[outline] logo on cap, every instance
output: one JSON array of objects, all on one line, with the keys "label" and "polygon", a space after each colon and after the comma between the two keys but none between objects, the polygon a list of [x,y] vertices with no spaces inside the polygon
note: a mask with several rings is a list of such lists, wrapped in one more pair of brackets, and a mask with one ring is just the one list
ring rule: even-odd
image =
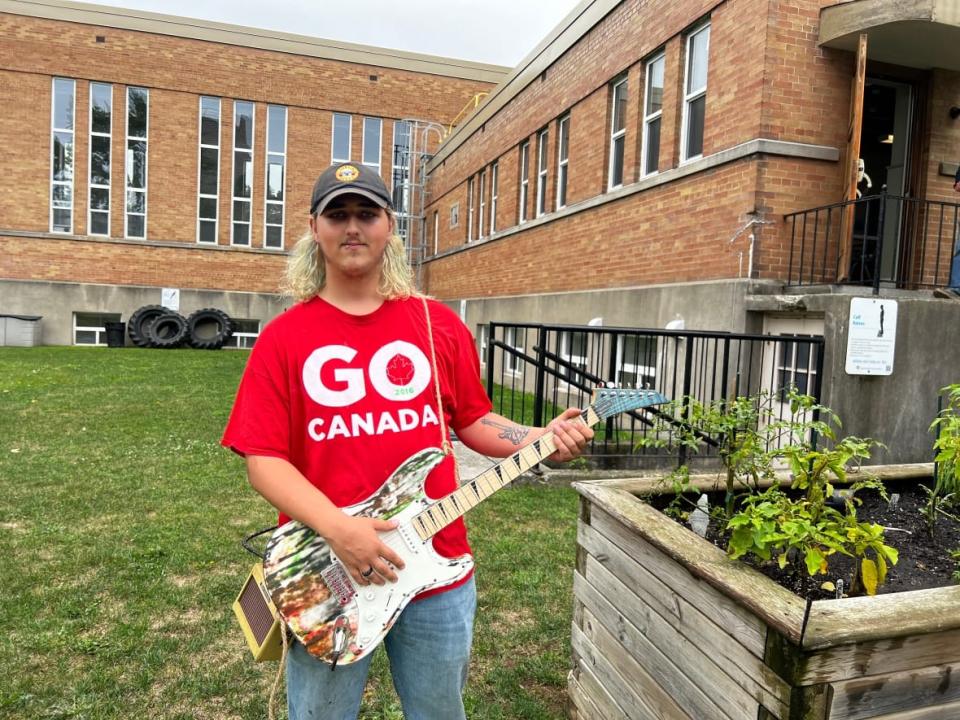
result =
[{"label": "logo on cap", "polygon": [[345,165],[338,168],[335,173],[335,176],[338,181],[345,182],[350,182],[356,180],[359,176],[359,171],[354,165]]}]

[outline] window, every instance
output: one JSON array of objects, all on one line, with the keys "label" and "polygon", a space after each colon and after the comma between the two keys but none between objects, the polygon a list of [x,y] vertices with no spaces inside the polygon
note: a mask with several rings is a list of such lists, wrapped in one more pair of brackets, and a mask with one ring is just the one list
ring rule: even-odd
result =
[{"label": "window", "polygon": [[610,151],[608,177],[608,189],[614,189],[622,186],[624,179],[625,140],[626,128],[627,96],[627,79],[624,78],[614,83],[611,94],[611,122]]},{"label": "window", "polygon": [[88,234],[106,236],[110,236],[110,190],[111,168],[112,102],[112,86],[108,84],[90,83],[90,120]]},{"label": "window", "polygon": [[433,227],[433,232],[434,254],[436,255],[439,251],[439,212],[434,210]]},{"label": "window", "polygon": [[476,336],[478,345],[479,362],[482,367],[486,367],[486,362],[488,350],[489,325],[485,324],[478,324]]},{"label": "window", "polygon": [[395,121],[393,125],[393,133],[392,191],[394,208],[398,216],[407,215],[410,207],[410,194],[411,190],[410,177],[411,127],[411,123],[404,121]]},{"label": "window", "polygon": [[561,384],[567,384],[563,381],[568,379],[574,382],[582,382],[584,378],[577,370],[585,371],[587,367],[588,347],[587,333],[582,332],[565,331],[560,333],[560,357],[574,368],[564,365],[558,368],[561,375]]},{"label": "window", "polygon": [[569,114],[558,121],[558,155],[557,178],[557,188],[556,209],[566,207],[567,201],[568,155],[570,116]]},{"label": "window", "polygon": [[234,101],[234,134],[231,245],[250,246],[251,211],[252,199],[253,167],[254,106],[252,102]]},{"label": "window", "polygon": [[664,78],[665,57],[662,53],[647,62],[646,67],[646,84],[644,98],[644,111],[642,141],[642,175],[647,176],[657,173],[659,169],[659,160],[661,125]]},{"label": "window", "polygon": [[478,239],[482,239],[484,236],[484,229],[486,205],[486,171],[481,171],[479,175],[479,215],[478,220],[479,224],[478,233]]},{"label": "window", "polygon": [[107,346],[105,324],[109,322],[115,322],[120,321],[122,315],[118,314],[88,313],[73,313],[73,345],[102,346]]},{"label": "window", "polygon": [[264,247],[271,249],[283,249],[284,208],[285,194],[285,168],[287,117],[287,108],[282,106],[267,105],[266,155],[265,224]]},{"label": "window", "polygon": [[50,225],[51,232],[73,233],[73,218],[72,214],[73,202],[74,142],[75,81],[70,79],[54,78],[52,87],[51,120],[51,207]]},{"label": "window", "polygon": [[221,102],[219,98],[201,96],[199,108],[199,152],[197,241],[204,244],[217,244],[218,232],[219,182],[220,166],[220,116]]},{"label": "window", "polygon": [[495,162],[491,167],[491,189],[490,212],[489,226],[491,235],[496,232],[496,219],[498,195],[498,163]]},{"label": "window", "polygon": [[345,162],[351,160],[351,134],[352,116],[335,113],[333,116],[332,139],[332,163]]},{"label": "window", "polygon": [[642,389],[655,386],[656,372],[657,341],[654,337],[635,335],[621,335],[617,344],[617,386]]},{"label": "window", "polygon": [[149,93],[147,89],[128,86],[127,93],[126,187],[125,238],[146,238],[147,193],[148,171],[148,135]]},{"label": "window", "polygon": [[380,169],[382,121],[380,118],[376,118],[364,117],[363,122],[362,151],[362,164],[376,168],[379,174]]},{"label": "window", "polygon": [[545,129],[538,134],[538,169],[537,188],[536,217],[543,215],[546,211],[546,191],[547,169],[548,164],[547,155],[547,149],[548,131]]},{"label": "window", "polygon": [[780,351],[778,355],[776,371],[778,385],[776,389],[781,402],[787,403],[790,389],[794,386],[800,394],[807,394],[817,389],[816,373],[817,361],[817,345],[810,342],[797,341],[779,343]]},{"label": "window", "polygon": [[686,46],[686,68],[684,90],[685,88],[681,137],[681,162],[702,156],[703,146],[706,94],[710,25],[705,25],[688,36]]},{"label": "window", "polygon": [[524,223],[527,219],[527,210],[529,191],[529,142],[524,142],[520,148],[520,180],[519,184],[520,190],[520,196],[518,205],[519,211],[518,224]]},{"label": "window", "polygon": [[458,227],[459,223],[459,203],[454,203],[450,209],[450,213],[449,228],[453,229]]},{"label": "window", "polygon": [[[508,327],[504,329],[504,343],[510,348],[519,352],[523,352],[523,336],[518,332],[518,328],[514,327]],[[508,374],[517,375],[522,374],[521,359],[505,348],[503,356],[504,372]]]},{"label": "window", "polygon": [[234,331],[230,339],[224,344],[223,348],[245,349],[249,349],[253,347],[260,331],[260,320],[230,318],[234,326]]},{"label": "window", "polygon": [[471,242],[473,239],[474,211],[474,178],[472,177],[468,179],[467,192],[468,213],[467,234],[467,242]]}]

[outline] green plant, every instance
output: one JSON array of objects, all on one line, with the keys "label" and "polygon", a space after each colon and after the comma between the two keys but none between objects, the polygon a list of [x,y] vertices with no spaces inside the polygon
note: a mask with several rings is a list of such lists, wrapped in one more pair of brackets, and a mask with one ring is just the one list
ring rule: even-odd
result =
[{"label": "green plant", "polygon": [[945,509],[960,500],[960,384],[953,384],[941,389],[940,394],[945,396],[947,403],[931,424],[929,430],[937,432],[934,448],[937,467],[933,489],[927,488],[928,500],[922,512],[926,520],[929,534],[933,534],[938,514],[950,515]]},{"label": "green plant", "polygon": [[956,562],[956,568],[953,574],[953,578],[954,582],[960,584],[960,548],[959,548],[950,552],[951,558]]}]

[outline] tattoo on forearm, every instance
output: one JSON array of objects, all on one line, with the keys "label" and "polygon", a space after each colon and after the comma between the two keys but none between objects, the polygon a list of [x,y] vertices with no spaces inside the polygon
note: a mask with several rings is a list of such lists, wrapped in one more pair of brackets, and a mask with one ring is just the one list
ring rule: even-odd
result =
[{"label": "tattoo on forearm", "polygon": [[514,445],[520,445],[530,432],[530,429],[520,426],[506,425],[487,419],[482,419],[480,423],[490,426],[495,427],[501,430],[498,437],[509,441]]}]

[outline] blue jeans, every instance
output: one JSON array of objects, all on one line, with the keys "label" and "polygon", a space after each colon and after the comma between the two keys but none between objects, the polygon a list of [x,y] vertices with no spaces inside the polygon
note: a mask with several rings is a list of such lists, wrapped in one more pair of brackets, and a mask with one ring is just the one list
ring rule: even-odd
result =
[{"label": "blue jeans", "polygon": [[[461,587],[412,603],[405,608],[385,639],[394,686],[401,701],[406,720],[465,720],[462,693],[466,684],[476,605],[475,583],[473,577]],[[295,643],[287,654],[287,679],[288,711],[290,720],[356,720],[373,653],[354,664],[339,666],[335,669],[311,656],[300,643]]]}]

